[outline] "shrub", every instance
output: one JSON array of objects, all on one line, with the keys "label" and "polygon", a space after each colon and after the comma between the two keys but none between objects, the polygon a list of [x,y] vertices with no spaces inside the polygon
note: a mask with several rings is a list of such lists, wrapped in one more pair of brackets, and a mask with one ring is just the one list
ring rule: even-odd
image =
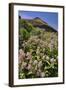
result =
[{"label": "shrub", "polygon": [[34,29],[33,25],[28,22],[25,20],[20,20],[19,23],[20,27],[19,25],[20,28],[24,28],[29,32],[30,32]]},{"label": "shrub", "polygon": [[27,31],[27,30],[23,28],[24,29],[20,29],[20,33],[22,40],[26,40],[30,37],[30,33],[28,32]]}]

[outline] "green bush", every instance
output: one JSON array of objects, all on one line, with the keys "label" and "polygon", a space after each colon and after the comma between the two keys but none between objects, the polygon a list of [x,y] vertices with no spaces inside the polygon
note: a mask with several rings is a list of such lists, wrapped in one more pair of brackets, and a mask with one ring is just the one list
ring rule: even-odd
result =
[{"label": "green bush", "polygon": [[29,23],[28,22],[26,28],[28,32],[30,32],[34,29],[32,25]]},{"label": "green bush", "polygon": [[27,32],[27,30],[23,28],[24,29],[20,29],[20,33],[21,37],[23,40],[27,40],[30,36],[30,34],[31,33]]},{"label": "green bush", "polygon": [[28,22],[25,20],[20,20],[19,23],[20,26],[18,27],[24,28],[29,32],[30,32],[34,29],[33,25]]}]

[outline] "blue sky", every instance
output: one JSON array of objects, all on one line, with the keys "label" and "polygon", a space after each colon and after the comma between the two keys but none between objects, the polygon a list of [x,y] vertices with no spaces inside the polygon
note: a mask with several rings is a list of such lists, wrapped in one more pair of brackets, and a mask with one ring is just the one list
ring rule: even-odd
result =
[{"label": "blue sky", "polygon": [[19,14],[22,18],[27,19],[32,19],[36,17],[38,17],[42,19],[42,20],[46,22],[55,29],[58,30],[58,13],[50,12],[41,12],[29,11],[19,11]]}]

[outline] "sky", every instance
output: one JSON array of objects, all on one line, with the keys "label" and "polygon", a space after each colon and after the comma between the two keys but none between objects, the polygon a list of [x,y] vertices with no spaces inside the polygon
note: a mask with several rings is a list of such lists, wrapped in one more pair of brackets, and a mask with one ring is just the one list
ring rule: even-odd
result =
[{"label": "sky", "polygon": [[50,12],[39,12],[35,11],[37,12],[33,11],[19,11],[19,16],[20,14],[21,18],[28,19],[32,19],[38,17],[49,24],[51,26],[55,29],[58,30],[58,13]]}]

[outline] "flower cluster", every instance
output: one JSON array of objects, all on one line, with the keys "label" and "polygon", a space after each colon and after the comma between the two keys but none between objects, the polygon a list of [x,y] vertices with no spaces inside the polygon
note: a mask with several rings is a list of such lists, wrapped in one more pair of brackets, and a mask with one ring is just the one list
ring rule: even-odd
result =
[{"label": "flower cluster", "polygon": [[20,49],[19,52],[19,78],[34,78],[43,77],[41,78],[47,77],[51,77],[59,75],[58,74],[58,67],[57,54],[55,54],[53,50],[54,50],[52,47],[51,51],[49,46],[48,48],[48,44],[45,40],[45,42],[37,37],[38,36],[31,36],[27,42],[23,42],[23,49]]},{"label": "flower cluster", "polygon": [[35,28],[32,28],[35,30],[30,30],[30,32],[29,32],[25,29],[22,30],[21,28],[20,35],[22,37],[19,37],[19,57],[18,55],[19,61],[19,66],[18,64],[19,68],[19,79],[30,78],[37,78],[52,77],[57,77],[58,75],[58,33],[56,32],[51,32]]}]

